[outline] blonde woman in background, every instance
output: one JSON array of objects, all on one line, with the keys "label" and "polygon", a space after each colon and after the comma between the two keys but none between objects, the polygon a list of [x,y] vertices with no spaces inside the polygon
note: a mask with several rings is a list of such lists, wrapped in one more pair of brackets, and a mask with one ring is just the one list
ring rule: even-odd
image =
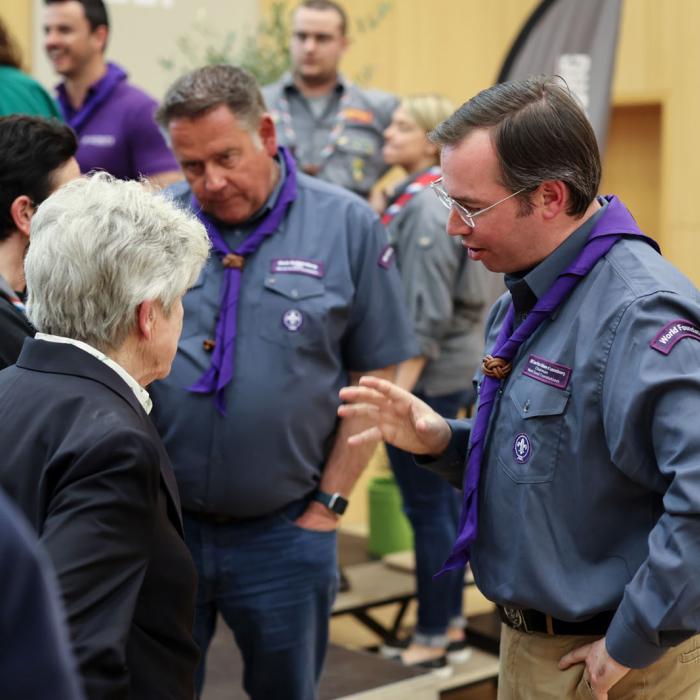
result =
[{"label": "blonde woman in background", "polygon": [[[445,229],[449,214],[431,190],[431,184],[440,179],[439,150],[428,138],[428,133],[453,113],[454,107],[447,98],[432,93],[407,97],[394,112],[391,124],[386,130],[383,154],[387,164],[402,168],[408,176],[378,206],[396,254],[396,260],[405,290],[405,297],[422,354],[399,365],[395,383],[417,395],[443,416],[454,419],[461,408],[470,406],[473,400],[472,377],[479,362],[482,343],[480,323],[484,302],[484,276],[482,266],[469,261],[466,250],[448,236]],[[466,645],[462,609],[464,570],[452,571],[433,581],[433,576],[442,566],[456,538],[461,494],[440,477],[417,466],[411,454],[387,445],[390,462],[403,497],[404,510],[413,527],[418,601],[418,620],[414,637],[382,648],[384,655],[400,658],[405,665],[418,665],[438,669],[446,675],[450,673],[448,663],[466,660],[470,651]]]}]

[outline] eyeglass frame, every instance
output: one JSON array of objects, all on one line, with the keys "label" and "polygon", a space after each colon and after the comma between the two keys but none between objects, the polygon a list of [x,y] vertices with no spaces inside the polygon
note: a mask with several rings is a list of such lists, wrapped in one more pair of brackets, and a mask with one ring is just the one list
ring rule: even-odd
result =
[{"label": "eyeglass frame", "polygon": [[492,209],[498,205],[526,191],[526,187],[510,194],[491,205],[481,209],[473,213],[450,196],[441,185],[443,178],[441,177],[430,184],[431,188],[443,206],[450,210],[455,209],[462,221],[471,228],[475,228],[475,224],[474,219]]}]

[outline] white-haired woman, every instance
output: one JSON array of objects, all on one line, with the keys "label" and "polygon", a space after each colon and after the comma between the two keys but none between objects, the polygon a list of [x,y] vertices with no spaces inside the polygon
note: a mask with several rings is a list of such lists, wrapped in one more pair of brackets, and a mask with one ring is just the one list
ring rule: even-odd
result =
[{"label": "white-haired woman", "polygon": [[191,634],[197,577],[182,535],[178,495],[169,460],[148,416],[150,400],[144,386],[169,373],[182,323],[181,297],[198,276],[208,254],[208,239],[201,224],[137,183],[117,181],[104,174],[78,180],[56,191],[40,205],[31,224],[31,244],[24,264],[29,295],[26,311],[39,334],[25,343],[17,363],[0,374],[0,481],[38,532],[56,570],[79,669],[88,698],[161,698],[191,700],[194,694],[193,680],[198,654]]},{"label": "white-haired woman", "polygon": [[[417,395],[444,417],[455,418],[459,409],[472,403],[472,377],[480,359],[481,343],[480,320],[484,304],[483,275],[480,265],[470,262],[464,248],[457,246],[446,232],[448,213],[429,186],[440,178],[438,148],[428,139],[428,133],[455,110],[447,98],[432,93],[406,97],[393,114],[392,122],[385,132],[384,158],[388,164],[401,167],[408,175],[385,201],[382,217],[389,234],[422,355],[399,365],[395,383]],[[404,509],[413,527],[418,601],[418,619],[415,635],[402,643],[382,647],[385,655],[400,657],[404,664],[445,669],[448,660],[464,660],[468,654],[465,642],[462,609],[463,571],[452,571],[433,581],[433,575],[442,567],[456,537],[460,500],[458,492],[436,475],[417,466],[410,454],[388,445],[390,462],[402,494]]]}]

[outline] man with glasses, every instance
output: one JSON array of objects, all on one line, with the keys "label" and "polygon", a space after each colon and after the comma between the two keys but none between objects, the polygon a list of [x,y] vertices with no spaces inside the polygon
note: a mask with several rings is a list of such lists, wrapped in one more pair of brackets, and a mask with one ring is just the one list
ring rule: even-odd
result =
[{"label": "man with glasses", "polygon": [[593,130],[576,100],[556,78],[540,78],[497,85],[473,97],[430,135],[442,148],[443,181],[434,188],[449,211],[448,233],[461,239],[471,258],[504,275],[509,292],[492,309],[487,325],[487,354],[478,375],[478,411],[473,421],[445,421],[422,402],[388,382],[363,377],[360,387],[342,389],[340,416],[372,416],[375,426],[349,439],[357,446],[377,437],[422,456],[418,460],[465,489],[461,531],[444,568],[449,570],[470,560],[479,589],[497,604],[502,620],[499,699],[556,700],[563,698],[697,698],[700,690],[700,586],[700,434],[695,423],[700,404],[700,296],[692,283],[659,255],[658,246],[644,235],[617,196],[597,197],[601,164]]}]

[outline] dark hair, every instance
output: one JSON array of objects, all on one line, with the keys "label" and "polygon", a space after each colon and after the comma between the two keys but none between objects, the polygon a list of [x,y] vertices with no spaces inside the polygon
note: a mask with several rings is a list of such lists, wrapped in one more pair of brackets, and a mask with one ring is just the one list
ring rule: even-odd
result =
[{"label": "dark hair", "polygon": [[[92,32],[98,27],[103,25],[109,28],[109,18],[106,7],[103,0],[75,0],[83,6],[84,12]],[[46,6],[59,3],[71,1],[72,0],[43,0]]]},{"label": "dark hair", "polygon": [[5,66],[10,66],[19,69],[21,66],[22,59],[20,50],[15,40],[9,31],[1,17],[0,20],[0,65]]},{"label": "dark hair", "polygon": [[526,190],[520,197],[525,213],[530,209],[529,194],[545,180],[560,180],[568,186],[570,201],[567,214],[578,217],[584,213],[597,194],[601,176],[600,154],[594,131],[581,106],[561,78],[554,76],[538,76],[530,79],[501,83],[482,91],[461,106],[455,113],[436,128],[428,137],[435,143],[444,147],[456,145],[475,129],[490,129],[493,143],[499,159],[503,184],[512,191]]},{"label": "dark hair", "polygon": [[15,199],[22,195],[28,196],[36,206],[45,200],[52,190],[52,176],[54,171],[73,157],[77,149],[77,142],[74,132],[65,124],[59,120],[23,115],[0,117],[0,204],[0,241],[5,239],[16,229],[11,215],[10,208]]},{"label": "dark hair", "polygon": [[196,118],[221,105],[227,106],[239,121],[245,122],[249,129],[256,129],[266,108],[264,101],[254,77],[246,70],[235,66],[222,64],[202,67],[180,77],[167,91],[155,116],[157,122],[166,129],[173,118]]},{"label": "dark hair", "polygon": [[341,35],[345,36],[347,32],[348,19],[344,8],[332,0],[305,0],[296,7],[294,11],[303,8],[313,10],[327,11],[328,10],[334,11],[339,15],[340,21],[340,27]]}]

